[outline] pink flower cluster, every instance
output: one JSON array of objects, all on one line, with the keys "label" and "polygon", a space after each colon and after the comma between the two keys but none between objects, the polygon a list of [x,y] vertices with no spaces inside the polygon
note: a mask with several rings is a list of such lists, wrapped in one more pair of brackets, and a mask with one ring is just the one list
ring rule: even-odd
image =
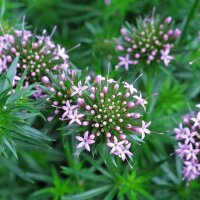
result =
[{"label": "pink flower cluster", "polygon": [[121,39],[116,41],[117,45],[116,50],[125,56],[119,56],[119,62],[116,68],[123,66],[127,70],[129,69],[129,65],[136,65],[142,62],[149,64],[155,62],[162,61],[166,67],[169,65],[170,61],[174,59],[173,56],[169,55],[172,47],[174,46],[174,41],[178,38],[181,33],[178,28],[172,30],[172,17],[167,17],[162,24],[158,18],[145,18],[144,20],[140,19],[137,20],[137,28],[129,24],[121,29]]},{"label": "pink flower cluster", "polygon": [[[51,83],[49,87],[49,93],[50,97],[49,100],[49,104],[54,108],[53,115],[48,118],[48,122],[49,121],[53,120],[57,115],[59,117],[61,121],[65,121],[69,123],[69,125],[73,123],[73,119],[74,121],[76,119],[77,109],[78,106],[76,102],[76,98],[75,95],[83,93],[82,92],[86,86],[82,86],[81,78],[78,74],[76,70],[68,69],[67,71],[63,71],[62,74],[55,76],[55,75],[50,79]],[[84,84],[87,84],[88,78],[86,78]],[[78,86],[76,87],[75,85],[77,82]],[[72,113],[74,114],[72,118]]]},{"label": "pink flower cluster", "polygon": [[[142,113],[146,111],[146,106],[147,102],[132,84],[125,82],[118,82],[112,79],[98,75],[92,83],[88,83],[87,81],[83,84],[79,81],[77,86],[75,85],[72,86],[72,92],[71,96],[76,96],[78,106],[75,108],[69,105],[65,108],[62,109],[66,111],[63,117],[69,120],[69,125],[75,123],[82,127],[83,137],[79,136],[76,137],[80,142],[77,147],[80,151],[84,149],[90,150],[90,145],[96,143],[105,143],[110,150],[110,154],[112,154],[121,157],[123,161],[128,157],[131,158],[132,154],[130,150],[131,144],[129,141],[131,139],[140,141],[144,139],[146,134],[150,134],[148,127],[151,122],[146,123],[142,119]],[[141,135],[141,139],[137,136],[137,135]]]},{"label": "pink flower cluster", "polygon": [[183,121],[184,122],[179,124],[179,128],[174,128],[175,137],[178,142],[178,147],[176,151],[176,152],[183,161],[184,165],[183,172],[183,178],[187,180],[188,183],[192,180],[197,178],[200,174],[200,112],[196,112],[198,113],[194,113],[191,115],[189,114],[184,117]]},{"label": "pink flower cluster", "polygon": [[15,78],[16,82],[21,78],[25,70],[27,70],[25,81],[26,86],[33,83],[38,82],[42,82],[47,85],[49,84],[49,79],[48,74],[51,70],[57,73],[57,71],[67,69],[69,65],[68,60],[68,56],[65,49],[60,46],[61,45],[56,45],[51,41],[51,37],[46,34],[46,30],[44,30],[42,35],[34,35],[31,31],[23,30],[15,30],[13,34],[5,34],[2,36],[0,36],[0,73],[6,70],[12,62],[16,56],[19,56],[19,61],[17,67],[17,73]]}]

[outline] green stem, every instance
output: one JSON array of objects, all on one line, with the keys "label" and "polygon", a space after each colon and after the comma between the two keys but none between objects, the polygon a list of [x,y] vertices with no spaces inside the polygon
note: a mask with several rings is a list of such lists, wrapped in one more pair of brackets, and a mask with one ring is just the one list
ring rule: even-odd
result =
[{"label": "green stem", "polygon": [[199,0],[195,0],[188,15],[186,20],[185,21],[183,25],[182,32],[181,36],[179,40],[178,45],[180,45],[185,37],[185,35],[189,26],[189,24],[193,17],[196,10],[197,10],[199,2]]}]

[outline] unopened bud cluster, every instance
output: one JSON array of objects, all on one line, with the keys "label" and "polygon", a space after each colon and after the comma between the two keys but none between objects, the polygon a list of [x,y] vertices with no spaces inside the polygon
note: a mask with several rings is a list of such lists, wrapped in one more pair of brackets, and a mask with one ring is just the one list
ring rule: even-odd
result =
[{"label": "unopened bud cluster", "polygon": [[72,88],[74,84],[77,80],[79,78],[76,73],[76,70],[70,70],[68,69],[67,71],[63,71],[60,75],[54,76],[53,75],[50,79],[51,83],[49,87],[48,86],[49,91],[48,93],[50,97],[48,100],[49,105],[53,108],[53,115],[51,115],[48,119],[48,121],[50,121],[54,119],[57,115],[60,119],[61,120],[68,120],[67,117],[68,113],[77,107],[75,104],[75,100],[72,95]]},{"label": "unopened bud cluster", "polygon": [[121,29],[121,39],[116,41],[117,45],[116,50],[120,52],[119,63],[116,67],[124,66],[127,71],[130,65],[136,65],[142,62],[149,64],[155,62],[163,61],[166,67],[173,58],[173,56],[169,55],[171,49],[174,45],[175,40],[179,37],[181,33],[179,29],[177,28],[174,30],[172,26],[172,17],[167,17],[163,23],[157,18],[152,17],[143,19],[139,18],[136,23],[137,25],[136,27],[128,24]]},{"label": "unopened bud cluster", "polygon": [[179,128],[174,128],[175,137],[178,142],[178,148],[177,148],[176,152],[183,161],[184,165],[183,170],[183,178],[187,180],[187,184],[188,183],[192,180],[197,178],[200,174],[200,112],[194,112],[194,113],[186,115],[183,120],[183,123],[180,123]]},{"label": "unopened bud cluster", "polygon": [[[76,123],[85,128],[84,138],[77,136],[77,140],[81,143],[76,147],[79,149],[84,148],[90,151],[90,144],[97,143],[104,143],[111,149],[110,153],[120,157],[125,160],[127,156],[131,158],[132,154],[129,150],[132,144],[128,141],[133,137],[133,134],[136,138],[139,134],[143,140],[145,135],[151,133],[147,128],[150,124],[150,122],[146,124],[142,119],[142,113],[146,110],[145,105],[148,102],[144,99],[143,99],[140,92],[130,84],[126,82],[118,82],[112,79],[109,79],[100,75],[98,75],[92,84],[83,85],[80,83],[76,86],[72,87],[72,94],[74,94],[78,97],[77,100],[78,108],[71,112],[68,116],[71,120],[68,124]],[[139,141],[141,139],[138,137]]]},{"label": "unopened bud cluster", "polygon": [[37,82],[41,82],[41,81],[47,85],[49,84],[49,80],[48,73],[51,71],[55,71],[56,73],[60,70],[67,69],[69,64],[68,63],[68,56],[66,53],[65,49],[60,47],[60,45],[56,45],[51,41],[51,37],[46,34],[46,29],[41,36],[35,35],[30,31],[24,30],[15,30],[13,34],[5,34],[2,36],[0,36],[0,72],[5,71],[12,62],[16,56],[19,56],[19,61],[17,65],[17,71],[15,79],[17,82],[21,77],[25,70],[27,70],[27,74],[25,80],[25,84],[28,85]]}]

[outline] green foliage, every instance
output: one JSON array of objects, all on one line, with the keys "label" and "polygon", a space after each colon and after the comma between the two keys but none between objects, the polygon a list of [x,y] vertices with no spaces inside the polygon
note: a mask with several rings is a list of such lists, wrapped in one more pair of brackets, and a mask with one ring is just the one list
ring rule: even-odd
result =
[{"label": "green foliage", "polygon": [[35,106],[38,105],[34,101],[28,98],[34,93],[33,89],[35,85],[31,85],[25,88],[17,87],[15,91],[11,84],[14,80],[18,58],[16,58],[13,62],[8,71],[0,77],[0,136],[0,154],[9,157],[9,151],[17,158],[16,147],[17,146],[16,141],[20,141],[34,145],[43,146],[45,145],[45,141],[50,139],[48,137],[37,130],[29,126],[26,120],[40,114]]}]

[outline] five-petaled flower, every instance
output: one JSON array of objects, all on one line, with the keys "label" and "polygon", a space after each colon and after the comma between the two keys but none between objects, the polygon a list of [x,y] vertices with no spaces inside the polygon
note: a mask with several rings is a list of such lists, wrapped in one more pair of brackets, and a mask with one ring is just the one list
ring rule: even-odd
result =
[{"label": "five-petaled flower", "polygon": [[113,142],[108,142],[107,145],[108,146],[112,148],[110,152],[110,154],[112,154],[116,152],[120,154],[122,153],[122,149],[121,145],[125,142],[123,141],[118,142],[118,140],[116,136],[114,136]]},{"label": "five-petaled flower", "polygon": [[146,129],[150,126],[151,122],[148,122],[146,125],[144,120],[143,122],[142,120],[142,127],[138,128],[138,132],[142,135],[141,139],[143,140],[145,138],[145,134],[150,134],[151,133],[149,129]]},{"label": "five-petaled flower", "polygon": [[164,61],[165,66],[168,66],[171,60],[175,59],[174,58],[173,56],[169,55],[170,51],[170,49],[168,48],[164,50],[161,50],[161,55],[160,59]]},{"label": "five-petaled flower", "polygon": [[82,86],[82,82],[80,80],[78,83],[78,87],[74,85],[72,87],[73,92],[72,92],[71,96],[73,96],[77,94],[80,96],[83,94],[81,93],[89,87],[87,86]]},{"label": "five-petaled flower", "polygon": [[88,145],[95,143],[95,141],[91,138],[94,138],[90,135],[89,137],[89,133],[87,130],[84,134],[84,137],[83,138],[79,136],[76,136],[76,139],[81,142],[77,145],[77,148],[83,148],[87,150],[88,151],[90,151],[90,146]]},{"label": "five-petaled flower", "polygon": [[129,59],[129,55],[130,56],[128,53],[125,57],[119,56],[119,60],[120,60],[119,64],[117,65],[118,67],[123,66],[124,66],[126,71],[127,70],[129,69],[129,65],[134,63],[133,62],[133,61]]},{"label": "five-petaled flower", "polygon": [[69,125],[70,125],[75,122],[79,124],[80,126],[82,124],[80,120],[80,118],[84,117],[84,114],[78,114],[78,110],[76,109],[75,111],[71,111],[68,115],[69,120],[70,118]]}]

